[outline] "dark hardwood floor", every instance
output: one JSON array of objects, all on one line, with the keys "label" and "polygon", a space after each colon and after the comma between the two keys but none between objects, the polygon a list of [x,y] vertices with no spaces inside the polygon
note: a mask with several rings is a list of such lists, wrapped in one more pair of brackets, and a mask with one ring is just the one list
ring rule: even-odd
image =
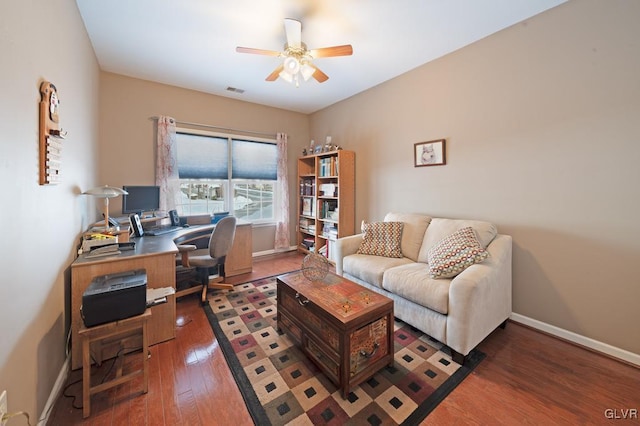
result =
[{"label": "dark hardwood floor", "polygon": [[[421,424],[452,425],[510,425],[607,424],[616,419],[615,424],[638,424],[640,413],[640,369],[600,355],[510,321],[506,328],[495,331],[478,346],[487,356],[469,377],[450,394]],[[49,425],[223,425],[249,425],[253,424],[196,295],[181,298],[177,304],[177,338],[151,347],[149,390],[146,395],[140,393],[141,381],[134,381],[92,396],[91,417],[82,421],[81,370],[72,371],[67,381],[64,395],[59,397],[49,416]],[[255,259],[253,272],[228,279],[233,283],[241,283],[298,269],[302,259],[301,254],[290,253]],[[100,379],[110,373],[110,361],[106,361],[91,373]],[[134,368],[137,356],[126,359]],[[634,413],[635,419],[626,420],[621,417]]]}]

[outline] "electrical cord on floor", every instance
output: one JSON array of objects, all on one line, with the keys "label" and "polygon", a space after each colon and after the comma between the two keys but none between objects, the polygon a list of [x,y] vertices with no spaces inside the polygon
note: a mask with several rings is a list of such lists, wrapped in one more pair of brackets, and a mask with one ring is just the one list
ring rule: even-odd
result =
[{"label": "electrical cord on floor", "polygon": [[[123,348],[125,347],[119,349],[117,353],[114,356],[111,365],[108,370],[103,376],[100,382],[101,384],[105,382],[106,379],[113,369],[118,358],[123,351],[134,350],[141,349],[139,348]],[[72,394],[70,395],[66,393],[69,388],[77,383],[81,383],[83,379],[81,378],[70,383],[65,386],[62,393],[64,397],[73,398],[72,405],[73,409],[83,409],[83,405],[77,406],[74,404],[78,396]],[[92,354],[91,358],[96,365],[98,364]],[[148,355],[149,359],[151,355],[149,350]]]},{"label": "electrical cord on floor", "polygon": [[28,426],[31,426],[30,421],[30,419],[28,413],[24,411],[18,411],[20,412],[8,413],[4,414],[0,419],[0,423],[5,424],[8,420],[12,418],[20,415],[24,415],[26,417]]},{"label": "electrical cord on floor", "polygon": [[[83,409],[82,405],[76,406],[75,402],[78,397],[79,396],[71,394],[71,395],[67,394],[67,390],[72,386],[78,383],[82,383],[83,379],[82,377],[70,383],[65,386],[62,393],[64,397],[73,398],[72,404],[72,408],[77,409]],[[108,374],[117,360],[118,352],[113,360],[112,366],[107,373]],[[96,360],[91,353],[91,360],[97,365]],[[103,383],[106,375],[102,378],[101,383]]]},{"label": "electrical cord on floor", "polygon": [[67,384],[63,390],[62,395],[67,398],[73,398],[72,404],[72,408],[77,409],[81,409],[84,407],[80,406],[76,406],[75,403],[77,396],[75,395],[70,395],[66,393],[69,388],[74,385],[82,382],[82,378],[81,378],[77,380],[68,384]]}]

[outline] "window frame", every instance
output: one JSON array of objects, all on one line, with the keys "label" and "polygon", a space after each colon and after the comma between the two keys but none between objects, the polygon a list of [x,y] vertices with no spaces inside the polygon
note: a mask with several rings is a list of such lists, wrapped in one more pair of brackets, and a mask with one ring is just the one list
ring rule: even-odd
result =
[{"label": "window frame", "polygon": [[[180,134],[194,135],[207,137],[228,139],[227,148],[228,162],[227,179],[204,179],[178,178],[179,188],[183,182],[192,182],[201,181],[208,184],[220,183],[223,188],[224,196],[224,211],[228,211],[231,216],[235,214],[233,203],[234,198],[233,195],[235,184],[247,185],[268,183],[272,185],[273,189],[273,198],[272,203],[273,217],[266,219],[251,219],[243,217],[240,219],[250,222],[255,225],[270,225],[275,224],[282,218],[283,214],[289,214],[281,212],[275,207],[279,205],[279,200],[281,196],[278,189],[277,180],[266,180],[244,179],[232,179],[233,157],[233,141],[236,140],[277,145],[276,139],[228,133],[225,133],[181,127],[176,127],[176,137]],[[176,138],[176,149],[179,150],[179,143]],[[175,206],[180,206],[180,210],[182,210],[183,203]]]}]

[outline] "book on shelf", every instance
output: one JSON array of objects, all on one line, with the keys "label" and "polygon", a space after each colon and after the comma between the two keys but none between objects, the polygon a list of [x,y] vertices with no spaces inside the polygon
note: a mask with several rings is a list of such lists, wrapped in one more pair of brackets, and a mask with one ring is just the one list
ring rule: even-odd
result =
[{"label": "book on shelf", "polygon": [[299,223],[300,230],[308,233],[315,234],[316,226],[315,227],[315,222],[313,219],[305,218],[300,218]]},{"label": "book on shelf", "polygon": [[338,228],[337,224],[333,223],[325,222],[323,225],[322,232],[322,236],[328,239],[333,240],[337,239],[338,235]]},{"label": "book on shelf", "polygon": [[314,251],[315,247],[315,239],[310,237],[306,237],[302,240],[301,244],[303,247],[310,251]]},{"label": "book on shelf", "polygon": [[329,197],[337,197],[337,187],[335,184],[331,183],[327,183],[325,184],[321,184],[320,187],[320,191],[322,196]]},{"label": "book on shelf", "polygon": [[330,157],[319,159],[319,171],[318,175],[322,177],[329,177],[338,175],[338,159],[335,155]]},{"label": "book on shelf", "polygon": [[303,178],[300,182],[300,195],[305,196],[314,196],[315,194],[315,180],[312,178]]},{"label": "book on shelf", "polygon": [[320,217],[324,219],[328,219],[333,220],[337,217],[337,210],[338,208],[337,201],[333,200],[325,200],[321,202],[320,210]]},{"label": "book on shelf", "polygon": [[302,215],[309,216],[313,216],[313,198],[304,197],[303,199],[302,197],[302,205],[301,212],[302,210]]}]

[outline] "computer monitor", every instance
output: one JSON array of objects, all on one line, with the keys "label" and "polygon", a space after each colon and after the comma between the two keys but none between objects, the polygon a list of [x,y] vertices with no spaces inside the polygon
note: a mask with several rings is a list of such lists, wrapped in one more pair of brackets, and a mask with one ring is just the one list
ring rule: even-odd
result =
[{"label": "computer monitor", "polygon": [[122,213],[127,214],[136,213],[141,214],[145,212],[154,212],[160,209],[160,186],[131,186],[127,185],[122,187],[128,194],[122,196]]}]

